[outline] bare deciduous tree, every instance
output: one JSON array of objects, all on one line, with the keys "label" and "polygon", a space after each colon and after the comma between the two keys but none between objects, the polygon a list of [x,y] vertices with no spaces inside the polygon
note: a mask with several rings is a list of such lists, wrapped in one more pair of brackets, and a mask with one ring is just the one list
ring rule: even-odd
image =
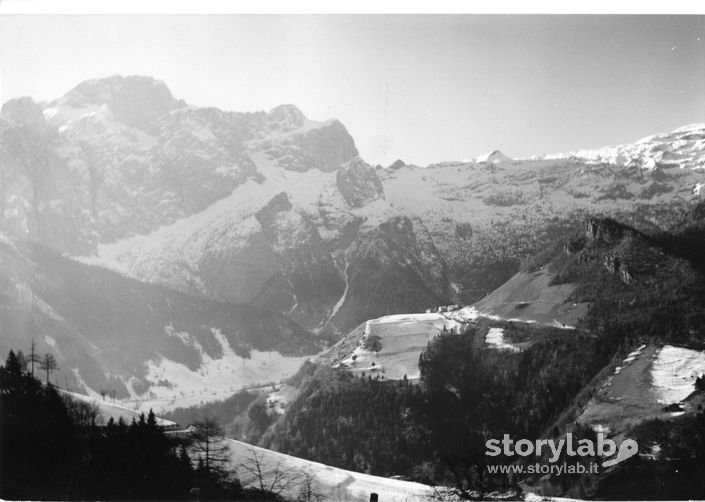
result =
[{"label": "bare deciduous tree", "polygon": [[75,399],[65,399],[67,410],[76,424],[80,427],[91,427],[95,426],[100,416],[100,412],[98,406],[94,403],[85,402]]},{"label": "bare deciduous tree", "polygon": [[322,502],[326,500],[326,498],[321,492],[316,479],[310,468],[308,468],[301,472],[299,478],[299,487],[296,500],[299,502]]},{"label": "bare deciduous tree", "polygon": [[274,461],[267,461],[266,454],[254,448],[248,448],[248,456],[240,465],[241,468],[249,477],[253,478],[257,489],[263,494],[268,493],[276,495],[280,495],[292,487],[298,484],[301,477],[300,473],[290,468],[286,468],[281,459]]},{"label": "bare deciduous tree", "polygon": [[48,385],[49,381],[50,373],[55,370],[59,368],[55,358],[52,354],[46,353],[42,358],[40,362],[40,369],[45,370],[46,372],[46,382]]}]

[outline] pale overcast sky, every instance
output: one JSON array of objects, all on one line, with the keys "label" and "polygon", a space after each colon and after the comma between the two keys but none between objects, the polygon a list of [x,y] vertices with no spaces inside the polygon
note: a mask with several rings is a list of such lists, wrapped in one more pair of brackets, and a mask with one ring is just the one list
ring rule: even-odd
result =
[{"label": "pale overcast sky", "polygon": [[83,80],[115,74],[143,74],[163,80],[175,96],[192,104],[238,111],[266,110],[283,103],[294,103],[311,119],[337,118],[347,125],[365,161],[386,165],[398,158],[418,164],[469,158],[497,148],[516,157],[627,142],[693,122],[705,122],[705,16],[375,15],[218,15],[116,15],[52,16],[4,15],[0,17],[0,97],[3,101],[26,94],[40,100],[56,99]]}]

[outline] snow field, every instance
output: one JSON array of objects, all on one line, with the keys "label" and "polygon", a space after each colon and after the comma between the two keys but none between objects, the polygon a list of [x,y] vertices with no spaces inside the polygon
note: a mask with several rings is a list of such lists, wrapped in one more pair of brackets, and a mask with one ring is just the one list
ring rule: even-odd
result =
[{"label": "snow field", "polygon": [[[374,320],[367,321],[364,334],[360,344],[342,363],[355,373],[365,372],[382,374],[385,379],[401,379],[405,376],[409,379],[418,379],[420,375],[418,364],[418,359],[422,351],[426,349],[428,342],[441,331],[445,328],[449,330],[460,328],[461,324],[457,321],[436,313],[417,313],[385,316]],[[379,336],[382,348],[379,352],[370,351],[364,348],[365,341],[370,335]]]},{"label": "snow field", "polygon": [[504,350],[514,352],[519,352],[522,350],[520,348],[510,343],[504,342],[504,332],[503,328],[491,327],[486,335],[485,340],[486,344],[491,348],[499,350]]},{"label": "snow field", "polygon": [[659,351],[652,364],[651,371],[651,376],[653,383],[653,389],[659,403],[669,404],[679,402],[683,400],[694,391],[694,384],[697,377],[705,373],[705,352],[667,345]]},{"label": "snow field", "polygon": [[[434,491],[433,487],[413,482],[392,479],[355,472],[342,469],[257,447],[234,440],[227,440],[231,454],[231,465],[244,485],[254,484],[257,480],[246,472],[241,466],[247,459],[251,459],[254,453],[261,460],[265,479],[272,479],[276,471],[285,472],[292,476],[306,472],[312,474],[316,491],[321,494],[328,500],[334,500],[338,502],[367,502],[371,493],[377,493],[381,502],[411,502],[429,500]],[[293,483],[283,494],[294,499],[298,495],[299,484]]]},{"label": "snow field", "polygon": [[[128,426],[133,419],[139,419],[140,412],[129,408],[117,403],[113,403],[109,397],[103,398],[99,396],[89,396],[62,390],[60,392],[82,402],[96,405],[101,415],[99,424],[106,424],[111,417],[116,423],[121,417]],[[157,424],[166,427],[176,425],[175,422],[157,417],[156,418]]]}]

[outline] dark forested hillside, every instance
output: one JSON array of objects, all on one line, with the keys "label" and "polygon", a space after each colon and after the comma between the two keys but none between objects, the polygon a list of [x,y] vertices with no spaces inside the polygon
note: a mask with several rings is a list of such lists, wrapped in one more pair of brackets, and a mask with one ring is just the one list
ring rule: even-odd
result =
[{"label": "dark forested hillside", "polygon": [[228,463],[228,447],[217,442],[223,434],[216,422],[208,418],[197,420],[193,431],[165,432],[152,411],[127,424],[120,418],[118,422],[100,420],[98,408],[89,402],[75,400],[61,393],[51,384],[45,385],[32,376],[25,365],[26,360],[21,353],[10,352],[5,363],[0,368],[0,498],[6,500],[280,500],[284,499],[268,491],[242,487]]}]

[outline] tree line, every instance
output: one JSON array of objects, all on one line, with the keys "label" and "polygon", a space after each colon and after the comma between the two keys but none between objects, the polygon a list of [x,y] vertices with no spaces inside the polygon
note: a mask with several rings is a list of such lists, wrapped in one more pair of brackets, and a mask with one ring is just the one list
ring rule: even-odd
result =
[{"label": "tree line", "polygon": [[121,418],[117,421],[111,418],[104,426],[100,425],[98,408],[94,404],[76,400],[62,393],[51,383],[44,384],[34,376],[28,359],[10,351],[5,363],[0,369],[0,498],[14,500],[264,500],[284,500],[279,495],[256,488],[243,488],[229,467],[230,457],[222,430],[216,421],[208,418],[197,420],[186,434],[167,433],[158,424],[154,413],[142,414],[128,424]]}]

